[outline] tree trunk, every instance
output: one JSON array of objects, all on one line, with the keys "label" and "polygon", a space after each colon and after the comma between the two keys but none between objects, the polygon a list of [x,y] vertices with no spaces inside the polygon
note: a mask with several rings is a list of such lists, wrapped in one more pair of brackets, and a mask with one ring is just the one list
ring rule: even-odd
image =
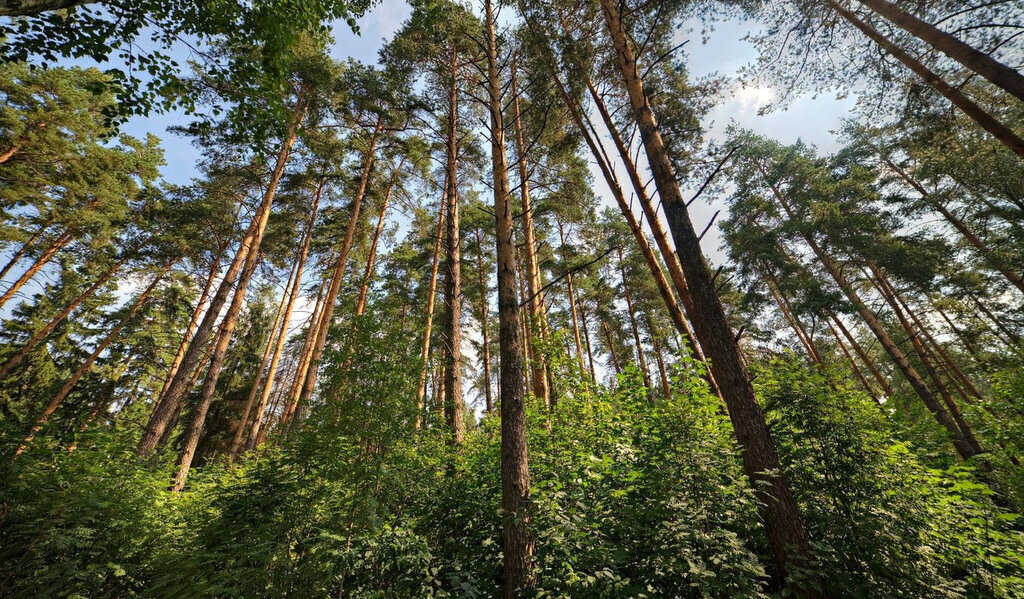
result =
[{"label": "tree trunk", "polygon": [[824,0],[840,15],[916,74],[983,128],[1020,157],[1024,158],[1024,140],[969,98],[957,88],[950,85],[937,74],[888,39],[869,24],[860,19],[851,11],[845,8],[836,0]]},{"label": "tree trunk", "polygon": [[0,308],[4,305],[30,280],[47,264],[48,264],[56,253],[67,245],[74,237],[69,229],[57,237],[35,261],[0,297]]},{"label": "tree trunk", "polygon": [[[910,362],[906,355],[894,342],[875,315],[871,312],[835,262],[824,251],[811,235],[805,233],[803,237],[819,261],[848,299],[894,362],[938,423],[952,435],[952,442],[959,455],[966,460],[980,452],[975,444],[966,439],[954,420],[928,387],[925,381]],[[762,176],[772,189],[773,193],[791,220],[797,220],[788,202],[775,185],[769,181],[764,170],[760,168]]]},{"label": "tree trunk", "polygon": [[601,328],[605,335],[606,344],[609,351],[610,360],[616,375],[622,374],[622,370],[615,351],[613,339],[609,328],[606,321],[602,319],[601,322]]},{"label": "tree trunk", "polygon": [[80,294],[42,328],[38,331],[15,353],[0,368],[0,380],[4,379],[10,372],[17,365],[85,300],[90,297],[93,293],[109,281],[131,257],[137,255],[138,251],[152,240],[158,234],[154,232],[140,246],[127,253],[104,273],[96,281]]},{"label": "tree trunk", "polygon": [[[614,46],[617,62],[646,154],[674,239],[679,260],[694,303],[694,324],[699,342],[706,353],[726,404],[739,443],[743,449],[742,455],[746,472],[757,495],[780,582],[790,576],[792,568],[810,567],[810,547],[802,519],[781,469],[778,456],[762,411],[754,395],[736,339],[729,325],[701,250],[698,237],[691,223],[672,165],[653,112],[646,96],[627,33],[621,23],[615,0],[601,0],[602,13]],[[804,595],[810,597],[822,596],[812,578],[809,588],[801,589]]]},{"label": "tree trunk", "polygon": [[525,154],[527,150],[521,116],[517,76],[517,63],[513,60],[511,69],[512,121],[514,126],[523,223],[526,279],[528,294],[528,303],[529,329],[532,335],[527,337],[528,342],[533,346],[533,358],[530,362],[534,395],[550,406],[551,400],[547,374],[548,368],[544,354],[534,345],[532,334],[544,339],[548,336],[542,307],[543,301],[532,205],[530,196],[529,175]]},{"label": "tree trunk", "polygon": [[874,362],[856,339],[852,335],[842,322],[834,313],[830,313],[829,315],[836,326],[842,333],[861,360],[871,373],[873,377],[884,392],[886,397],[891,397],[895,393],[888,381],[880,372]]},{"label": "tree trunk", "polygon": [[482,337],[482,355],[484,384],[485,406],[487,415],[492,414],[493,402],[491,387],[489,322],[488,285],[484,274],[483,253],[483,239],[481,231],[478,227],[475,231],[478,251],[477,256],[477,264],[478,284],[481,291],[480,317]]},{"label": "tree trunk", "polygon": [[[589,335],[589,328],[587,322],[585,305],[579,301],[578,307],[581,323],[581,328],[583,333],[589,365],[589,372],[592,384],[596,387],[597,384],[592,347]],[[570,300],[574,304],[578,304],[574,295]]]},{"label": "tree trunk", "polygon": [[111,344],[130,321],[168,271],[178,259],[174,258],[165,265],[162,270],[157,273],[150,284],[135,300],[127,313],[118,324],[113,327],[82,364],[74,372],[44,409],[29,433],[18,448],[15,454],[15,458],[21,455],[81,378],[90,371],[92,366],[96,360]]},{"label": "tree trunk", "polygon": [[327,337],[344,274],[348,256],[358,224],[358,218],[367,186],[374,157],[378,137],[383,128],[383,120],[380,116],[371,135],[363,165],[356,193],[353,199],[350,218],[347,227],[346,234],[336,260],[324,305],[324,312],[320,319],[310,359],[296,409],[303,404],[308,402],[315,389],[320,364],[327,341]]},{"label": "tree trunk", "polygon": [[861,4],[865,5],[896,25],[992,83],[1024,102],[1024,77],[1017,70],[1004,64],[958,39],[953,35],[945,32],[911,14],[906,12],[894,3],[886,0],[859,0]]},{"label": "tree trunk", "polygon": [[[583,349],[579,326],[579,322],[575,298],[576,296],[573,273],[569,271],[566,276],[567,290],[567,295],[569,303],[577,358],[580,370],[584,371],[586,367],[583,358]],[[560,241],[560,248],[562,255],[563,261],[568,262],[568,257],[565,232],[564,227],[560,219],[556,219],[556,223],[559,231]]]},{"label": "tree trunk", "polygon": [[961,433],[961,438],[973,448],[975,454],[984,452],[974,435],[972,428],[964,419],[959,408],[944,382],[938,375],[927,351],[918,334],[899,305],[895,298],[895,289],[877,266],[869,261],[868,265],[874,277],[873,282],[877,290],[893,311],[907,335],[926,372],[933,382],[944,402],[949,412]]},{"label": "tree trunk", "polygon": [[440,263],[440,252],[444,236],[447,213],[447,198],[448,186],[446,180],[443,188],[436,231],[427,301],[425,330],[423,343],[421,351],[421,372],[417,392],[417,413],[414,428],[419,429],[421,425],[421,419],[425,409],[425,401],[426,383],[429,366],[428,358],[432,339],[432,329],[436,292],[437,277]]},{"label": "tree trunk", "polygon": [[205,423],[206,416],[211,405],[216,387],[246,294],[248,285],[262,257],[260,252],[252,250],[248,255],[231,303],[225,315],[220,336],[211,355],[209,367],[197,402],[192,410],[186,430],[182,449],[178,462],[178,470],[171,492],[179,493],[183,490]]},{"label": "tree trunk", "polygon": [[814,364],[820,367],[822,363],[819,353],[810,336],[799,321],[793,312],[791,304],[780,291],[777,278],[766,269],[764,272],[765,281],[780,311],[801,342],[810,358]]},{"label": "tree trunk", "polygon": [[[307,324],[307,330],[302,349],[283,411],[278,420],[278,425],[284,425],[289,421],[297,406],[300,398],[307,371],[311,362],[313,349],[320,322],[326,310],[325,295],[330,284],[330,278],[325,274],[319,288],[314,307]],[[331,264],[336,256],[334,252],[326,264]]]},{"label": "tree trunk", "polygon": [[166,400],[158,404],[151,415],[139,444],[139,451],[143,456],[155,450],[157,443],[188,390],[187,383],[212,332],[217,318],[245,261],[255,261],[263,238],[278,185],[283,175],[301,124],[305,116],[308,99],[307,90],[303,87],[293,110],[285,137],[282,141],[268,185],[233,261],[220,284],[203,319],[182,359],[180,368],[166,388]]},{"label": "tree trunk", "polygon": [[906,171],[895,164],[887,157],[883,156],[882,160],[893,170],[910,185],[937,211],[988,261],[1009,281],[1024,294],[1024,278],[1018,273],[1011,270],[1002,264],[994,264],[1000,262],[986,243],[975,234],[966,224],[943,205],[941,201],[936,199],[917,181],[909,175]]},{"label": "tree trunk", "polygon": [[868,380],[863,373],[850,353],[835,327],[828,321],[826,321],[836,340],[837,345],[850,364],[851,369],[857,377],[863,387],[877,404],[881,406],[882,404],[877,396],[875,391]]},{"label": "tree trunk", "polygon": [[637,364],[640,368],[645,388],[650,392],[652,387],[639,329],[626,273],[623,263],[623,256],[621,246],[618,251],[619,262],[619,266],[623,287],[623,291],[627,306],[627,311],[636,348]]},{"label": "tree trunk", "polygon": [[0,271],[0,280],[6,277],[8,273],[27,253],[28,251],[52,224],[53,220],[52,218],[39,227],[21,247],[12,255],[10,259]]},{"label": "tree trunk", "polygon": [[245,432],[249,427],[249,421],[263,377],[263,373],[267,367],[276,344],[275,339],[276,334],[287,309],[291,288],[299,283],[296,274],[298,270],[298,263],[294,263],[290,271],[274,321],[271,327],[259,365],[254,375],[253,381],[241,413],[237,429],[228,452],[228,461],[233,462],[241,447]]},{"label": "tree trunk", "polygon": [[658,334],[649,315],[646,320],[647,326],[654,350],[659,372],[662,394],[666,399],[671,397],[671,387],[667,372],[661,344],[658,338]]},{"label": "tree trunk", "polygon": [[395,185],[401,170],[405,163],[404,155],[389,181],[382,203],[378,220],[373,236],[366,267],[356,306],[355,315],[359,316],[364,313],[369,287],[372,277],[379,240],[382,233],[386,215],[393,189]]},{"label": "tree trunk", "polygon": [[450,77],[448,127],[446,140],[447,156],[446,162],[447,196],[446,254],[444,276],[444,293],[446,308],[445,328],[442,345],[445,369],[445,390],[444,401],[452,434],[452,443],[457,446],[462,444],[464,436],[464,408],[462,392],[461,309],[461,238],[459,212],[458,173],[458,75],[457,52],[453,46],[450,57]]},{"label": "tree trunk", "polygon": [[528,466],[523,375],[524,369],[516,287],[512,205],[508,178],[502,108],[502,86],[499,79],[498,54],[491,0],[485,0],[487,83],[489,102],[492,166],[496,236],[500,360],[501,461],[503,538],[503,596],[507,599],[520,597],[523,589],[534,585],[531,571],[534,542],[530,528],[530,479]]},{"label": "tree trunk", "polygon": [[[275,382],[279,363],[287,338],[288,330],[295,302],[300,292],[304,268],[307,257],[318,212],[319,204],[326,179],[320,182],[315,193],[310,211],[310,215],[299,255],[293,284],[289,294],[287,290],[288,300],[267,375],[267,379],[262,391],[255,411],[256,415],[251,427],[246,444],[247,452],[255,449],[262,428],[263,414]],[[240,437],[236,436],[231,453],[236,454],[239,450]]]}]

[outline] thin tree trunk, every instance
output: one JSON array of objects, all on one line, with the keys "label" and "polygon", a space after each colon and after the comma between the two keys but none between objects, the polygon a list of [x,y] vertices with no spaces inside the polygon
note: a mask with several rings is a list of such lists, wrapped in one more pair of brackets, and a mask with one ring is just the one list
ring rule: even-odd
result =
[{"label": "thin tree trunk", "polygon": [[[896,165],[887,157],[883,155],[882,159],[887,165],[910,185],[964,237],[987,260],[994,263],[997,259],[990,247],[971,230],[967,225],[944,206],[940,200],[936,199],[917,181],[904,170]],[[1022,292],[1024,292],[1024,277],[1001,264],[993,264],[1002,275]]]},{"label": "thin tree trunk", "polygon": [[[578,309],[581,321],[581,328],[583,333],[589,365],[589,372],[592,384],[596,387],[597,384],[592,347],[589,335],[589,328],[587,322],[585,305],[581,302],[578,302]],[[570,301],[577,305],[575,294]]]},{"label": "thin tree trunk", "polygon": [[622,370],[615,351],[613,339],[609,328],[606,321],[602,319],[601,322],[601,328],[605,335],[606,344],[610,355],[610,360],[617,375],[621,374]]},{"label": "thin tree trunk", "polygon": [[488,285],[484,274],[483,251],[483,240],[481,230],[476,227],[475,234],[477,245],[477,264],[478,284],[481,291],[481,299],[480,312],[482,339],[482,356],[484,380],[485,410],[487,414],[491,414],[493,407],[493,400],[491,390],[491,380],[489,322]]},{"label": "thin tree trunk", "polygon": [[640,368],[645,388],[650,391],[652,387],[640,334],[628,281],[623,263],[623,256],[621,246],[618,251],[619,267],[628,314],[636,349],[637,363]]},{"label": "thin tree trunk", "polygon": [[[319,205],[326,179],[320,182],[314,195],[309,218],[297,263],[296,272],[290,293],[286,290],[288,301],[284,311],[284,316],[278,332],[276,345],[271,360],[267,376],[267,380],[263,387],[256,409],[256,416],[249,432],[246,447],[247,452],[255,449],[262,428],[263,414],[275,382],[279,363],[287,338],[287,334],[295,302],[300,292],[304,268],[307,257],[318,212]],[[240,437],[236,436],[232,451],[234,456],[239,450]]]},{"label": "thin tree trunk", "polygon": [[174,258],[165,265],[162,270],[157,273],[150,284],[135,300],[128,311],[119,323],[112,328],[86,359],[65,383],[44,409],[29,433],[22,442],[15,454],[15,458],[21,455],[81,378],[90,371],[97,358],[106,350],[130,321],[168,271],[179,258]]},{"label": "thin tree trunk", "polygon": [[372,239],[369,255],[354,315],[359,316],[364,313],[369,288],[373,273],[376,254],[380,237],[382,233],[388,208],[393,190],[401,170],[405,163],[406,159],[404,155],[389,181],[382,203],[378,220]]},{"label": "thin tree trunk", "polygon": [[205,423],[206,416],[213,399],[217,384],[245,297],[249,283],[262,256],[259,252],[251,251],[247,258],[245,267],[242,272],[231,303],[225,315],[221,334],[214,348],[198,401],[192,410],[185,434],[182,450],[178,462],[178,470],[171,492],[179,493],[183,490]]},{"label": "thin tree trunk", "polygon": [[[615,51],[617,62],[646,154],[674,239],[679,260],[694,303],[694,324],[699,341],[707,356],[724,399],[739,443],[743,448],[742,455],[746,472],[757,495],[780,582],[788,577],[794,570],[810,566],[810,546],[801,516],[781,469],[777,452],[762,411],[753,392],[736,338],[730,327],[702,253],[699,239],[693,227],[654,114],[645,93],[628,35],[622,23],[614,0],[601,0],[602,11]],[[808,597],[822,596],[813,578],[803,592]]]},{"label": "thin tree trunk", "polygon": [[654,350],[659,372],[662,394],[666,399],[671,397],[671,388],[662,351],[662,347],[657,334],[653,323],[649,315],[646,319],[647,326]]},{"label": "thin tree trunk", "polygon": [[197,301],[192,315],[184,333],[181,342],[163,383],[154,406],[158,404],[164,400],[167,387],[177,372],[203,312],[203,308],[219,269],[220,261],[227,248],[226,244],[221,247],[213,262],[202,291]]},{"label": "thin tree trunk", "polygon": [[324,305],[324,312],[320,319],[316,336],[297,407],[309,401],[315,389],[320,363],[327,341],[327,337],[343,279],[348,256],[358,224],[358,218],[368,182],[371,168],[374,158],[378,137],[383,128],[383,120],[379,118],[372,133],[364,161],[356,193],[353,199],[350,218],[346,230],[346,234],[336,260]]},{"label": "thin tree trunk", "polygon": [[[325,301],[325,296],[330,285],[330,278],[325,274],[319,289],[314,307],[307,324],[307,330],[299,360],[295,370],[293,381],[282,413],[278,420],[278,425],[283,425],[289,422],[297,407],[302,391],[302,387],[306,378],[306,374],[311,362],[314,345],[320,322],[328,308]],[[326,263],[331,264],[337,253],[332,253],[331,257]]]},{"label": "thin tree trunk", "polygon": [[528,466],[523,375],[524,370],[519,308],[516,287],[512,205],[508,177],[502,109],[502,86],[500,82],[495,26],[491,0],[485,0],[484,15],[486,32],[487,86],[489,97],[490,126],[496,236],[500,365],[501,457],[503,542],[503,598],[510,599],[520,597],[524,589],[533,586],[532,565],[534,542],[530,527],[530,478]]},{"label": "thin tree trunk", "polygon": [[[567,292],[567,297],[569,302],[577,359],[581,372],[586,369],[583,357],[583,346],[580,333],[579,322],[576,301],[575,302],[576,295],[573,275],[571,271],[566,274]],[[562,255],[563,261],[568,262],[568,258],[566,238],[563,224],[560,219],[556,219],[560,240],[560,248]]]},{"label": "thin tree trunk", "polygon": [[[802,235],[822,265],[843,292],[894,362],[938,423],[952,435],[952,442],[959,455],[966,460],[980,452],[977,447],[966,438],[956,422],[931,391],[925,381],[910,362],[906,355],[892,339],[877,318],[868,308],[852,285],[832,259],[809,234]],[[787,200],[774,184],[770,182],[764,170],[760,168],[762,176],[772,189],[773,193],[791,220],[797,220]]]},{"label": "thin tree trunk", "polygon": [[[531,336],[526,338],[534,346],[532,334],[544,339],[548,336],[542,308],[543,302],[533,214],[533,209],[530,195],[529,174],[525,155],[527,151],[521,114],[517,76],[517,63],[513,60],[511,69],[512,121],[514,127],[522,209],[525,259],[525,276],[528,292],[528,312]],[[534,395],[543,401],[548,406],[552,404],[547,374],[548,368],[544,354],[536,347],[532,347],[533,358],[530,362]]]},{"label": "thin tree trunk", "polygon": [[1018,99],[1024,102],[1024,77],[1017,70],[1002,63],[991,56],[961,41],[951,34],[947,33],[907,12],[894,3],[886,0],[859,0],[860,2],[896,25],[992,83]]},{"label": "thin tree trunk", "polygon": [[821,366],[822,361],[815,345],[805,329],[796,317],[788,300],[781,293],[779,288],[777,279],[765,269],[764,274],[767,285],[780,311],[801,342],[810,358],[815,365]]},{"label": "thin tree trunk", "polygon": [[220,284],[203,319],[186,351],[178,371],[169,384],[166,393],[166,400],[158,404],[151,415],[139,444],[139,453],[146,456],[156,448],[157,443],[188,390],[187,383],[212,332],[217,318],[245,262],[255,262],[263,238],[278,185],[283,175],[301,124],[305,116],[308,99],[307,90],[303,88],[292,112],[285,137],[282,141],[268,185],[233,261]]},{"label": "thin tree trunk", "polygon": [[417,393],[417,413],[414,428],[419,429],[421,425],[421,418],[425,408],[426,381],[429,368],[429,362],[428,358],[432,339],[432,329],[436,292],[437,278],[440,262],[440,253],[444,236],[447,213],[447,196],[448,186],[446,180],[443,188],[436,231],[427,301],[425,329],[423,343],[421,350],[421,370]]},{"label": "thin tree trunk", "polygon": [[851,11],[845,8],[836,0],[824,0],[834,10],[878,45],[906,66],[983,128],[1020,157],[1024,158],[1024,140],[1008,127],[971,100],[957,88],[952,86],[918,60],[888,39],[869,24],[859,18]]},{"label": "thin tree trunk", "polygon": [[444,277],[444,293],[446,309],[445,329],[442,342],[445,371],[445,392],[443,400],[448,414],[449,425],[452,431],[452,443],[457,446],[462,444],[464,437],[464,408],[462,392],[461,310],[461,240],[458,183],[458,74],[457,51],[453,46],[450,57],[450,77],[448,127],[446,143],[447,153],[446,165],[447,197],[446,251]]},{"label": "thin tree trunk", "polygon": [[48,264],[56,253],[63,248],[74,238],[69,229],[57,237],[35,261],[0,297],[0,308],[4,305],[30,280],[47,264]]},{"label": "thin tree trunk", "polygon": [[4,379],[12,370],[18,364],[86,299],[90,297],[93,293],[109,281],[131,257],[137,255],[138,251],[152,240],[157,234],[153,233],[143,243],[132,251],[126,254],[112,266],[84,291],[73,300],[41,329],[34,334],[27,342],[0,367],[0,380]]},{"label": "thin tree trunk", "polygon": [[12,256],[6,265],[0,271],[0,280],[6,277],[9,271],[25,256],[28,251],[42,235],[53,223],[53,218],[52,218],[39,227]]},{"label": "thin tree trunk", "polygon": [[[197,367],[189,380],[186,388],[190,392],[195,388],[208,366],[216,346],[220,338],[224,331],[223,322],[218,327],[216,333],[212,338],[208,344]],[[182,414],[182,411],[189,397],[189,393],[182,395],[176,404],[172,406],[172,417],[160,437],[157,444],[157,449],[167,447],[170,442],[179,420]]]},{"label": "thin tree trunk", "polygon": [[856,339],[852,335],[842,322],[834,313],[830,313],[829,315],[836,326],[842,333],[861,360],[868,369],[885,394],[887,398],[893,396],[894,392],[888,381],[880,372],[874,362]]},{"label": "thin tree trunk", "polygon": [[850,353],[835,327],[828,321],[826,321],[837,342],[837,345],[848,361],[852,370],[864,388],[872,398],[878,405],[882,405],[877,396],[875,391],[868,380],[863,373]]},{"label": "thin tree trunk", "polygon": [[956,325],[942,309],[936,306],[933,301],[932,306],[940,315],[963,345],[975,360],[980,363],[982,362],[980,351]]},{"label": "thin tree trunk", "polygon": [[263,377],[263,374],[274,352],[276,334],[288,307],[291,288],[298,283],[298,264],[296,261],[290,271],[275,318],[270,330],[261,359],[241,413],[237,429],[228,452],[228,461],[233,462],[241,447],[244,438],[245,432],[249,427],[249,421]]},{"label": "thin tree trunk", "polygon": [[974,450],[976,454],[983,451],[970,426],[964,419],[959,408],[944,382],[938,375],[926,349],[917,332],[911,324],[895,299],[895,290],[878,267],[869,262],[868,265],[874,277],[873,282],[877,290],[890,306],[905,331],[927,374],[933,381],[954,421],[961,432],[961,436]]},{"label": "thin tree trunk", "polygon": [[976,307],[995,325],[996,329],[1006,336],[1011,346],[1019,347],[1021,341],[1020,336],[1006,326],[982,301],[972,294],[968,295]]}]

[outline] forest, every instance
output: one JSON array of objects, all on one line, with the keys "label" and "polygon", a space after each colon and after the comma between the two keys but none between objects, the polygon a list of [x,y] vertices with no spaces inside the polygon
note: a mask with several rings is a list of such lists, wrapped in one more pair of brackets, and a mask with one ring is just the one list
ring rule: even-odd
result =
[{"label": "forest", "polygon": [[[1024,0],[91,0],[0,0],[0,598],[252,597],[439,598],[1024,598]],[[764,92],[769,100],[743,118],[729,118],[737,97]]]}]

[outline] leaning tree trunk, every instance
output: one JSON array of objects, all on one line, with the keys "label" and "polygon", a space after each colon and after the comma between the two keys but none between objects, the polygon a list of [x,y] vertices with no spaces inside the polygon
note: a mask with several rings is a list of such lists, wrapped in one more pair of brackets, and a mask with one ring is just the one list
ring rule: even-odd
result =
[{"label": "leaning tree trunk", "polygon": [[1020,157],[1024,158],[1024,140],[1008,127],[971,100],[957,88],[952,86],[922,63],[888,39],[869,24],[860,19],[851,11],[845,8],[836,0],[824,0],[834,10],[878,45],[906,66],[983,128]]},{"label": "leaning tree trunk", "polygon": [[[759,499],[761,512],[780,581],[790,576],[794,570],[810,566],[810,546],[801,516],[781,468],[778,455],[761,408],[756,400],[736,338],[730,327],[701,250],[699,238],[693,227],[666,147],[644,88],[628,35],[620,18],[615,0],[600,0],[603,16],[615,50],[616,60],[654,180],[664,207],[679,258],[694,304],[694,325],[699,342],[710,360],[712,370],[726,403],[738,442],[743,448],[742,455],[746,472]],[[807,597],[821,595],[813,587],[802,590]]]},{"label": "leaning tree trunk", "polygon": [[245,262],[257,255],[263,238],[278,185],[283,175],[305,114],[308,100],[307,90],[303,88],[292,112],[285,137],[282,141],[268,185],[233,261],[224,276],[182,360],[178,371],[168,385],[164,398],[153,410],[138,447],[139,454],[146,455],[153,451],[171,420],[175,418],[185,396],[191,387],[189,380],[212,333],[217,319]]},{"label": "leaning tree trunk", "polygon": [[119,323],[112,328],[86,359],[65,383],[45,408],[15,453],[15,459],[24,452],[35,437],[82,377],[91,370],[92,366],[98,358],[110,345],[127,325],[155,288],[178,259],[174,258],[165,265],[154,277],[151,283],[135,300],[128,311]]},{"label": "leaning tree trunk", "polygon": [[250,252],[247,259],[232,300],[222,325],[222,331],[211,356],[210,363],[198,400],[192,410],[185,432],[182,450],[178,462],[178,470],[171,490],[177,494],[184,489],[188,474],[205,425],[205,419],[212,401],[228,349],[242,308],[249,283],[263,254],[257,252]]},{"label": "leaning tree trunk", "polygon": [[512,209],[506,159],[502,106],[502,86],[500,82],[494,18],[491,0],[485,0],[487,79],[486,85],[489,99],[492,169],[496,234],[500,361],[501,458],[503,541],[503,596],[507,599],[519,597],[523,589],[532,586],[531,566],[534,543],[530,528],[530,481],[528,465],[523,378],[523,361],[519,306],[517,301]]},{"label": "leaning tree trunk", "polygon": [[380,237],[383,231],[386,216],[393,190],[405,161],[405,157],[403,157],[389,180],[381,206],[377,224],[372,239],[366,266],[354,314],[358,317],[364,313],[370,284],[373,276],[375,261]]},{"label": "leaning tree trunk", "polygon": [[[310,215],[301,249],[299,254],[295,277],[291,289],[288,293],[288,300],[269,367],[266,381],[256,406],[255,415],[246,443],[246,450],[251,451],[256,447],[261,431],[263,419],[263,415],[276,379],[281,356],[287,339],[287,334],[295,302],[300,292],[305,264],[307,259],[322,193],[326,180],[322,180],[315,193],[310,211]],[[236,455],[240,448],[240,437],[236,436],[233,446],[232,453]]]},{"label": "leaning tree trunk", "polygon": [[48,264],[55,254],[73,240],[73,234],[68,230],[57,237],[43,252],[33,263],[0,297],[0,308],[4,305],[30,280],[47,264]]},{"label": "leaning tree trunk", "polygon": [[369,179],[378,137],[383,128],[382,116],[377,122],[372,133],[364,160],[356,193],[353,198],[351,213],[343,242],[336,259],[331,278],[331,283],[324,302],[324,311],[320,319],[301,391],[295,410],[309,400],[315,390],[319,367],[327,341],[327,337],[344,275],[347,260],[358,224],[359,214]]},{"label": "leaning tree trunk", "polygon": [[[949,413],[935,396],[925,381],[910,362],[906,355],[891,338],[874,313],[871,312],[839,267],[810,234],[803,233],[804,239],[818,260],[847,298],[865,323],[869,328],[938,423],[950,433],[952,442],[959,455],[966,460],[980,452],[977,447],[964,437],[963,433]],[[769,185],[775,197],[791,220],[796,222],[796,217],[789,203],[779,189],[769,181],[763,168],[759,168],[762,176]]]},{"label": "leaning tree trunk", "polygon": [[995,85],[1014,96],[1019,100],[1024,101],[1024,77],[1015,69],[1002,63],[991,56],[961,41],[953,35],[945,32],[905,11],[895,3],[884,0],[859,0],[861,4],[865,5],[896,25]]}]

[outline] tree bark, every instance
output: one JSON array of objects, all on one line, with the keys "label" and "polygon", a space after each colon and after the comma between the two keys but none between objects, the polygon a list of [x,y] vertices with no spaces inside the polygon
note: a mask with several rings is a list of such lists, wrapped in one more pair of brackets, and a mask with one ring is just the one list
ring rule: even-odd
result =
[{"label": "tree bark", "polygon": [[8,273],[27,253],[28,251],[53,223],[52,218],[39,227],[11,257],[10,259],[0,271],[0,280],[6,277]]},{"label": "tree bark", "polygon": [[446,163],[447,201],[446,250],[444,276],[444,293],[446,308],[445,328],[442,342],[445,373],[445,393],[443,398],[452,434],[451,442],[457,446],[462,444],[464,437],[464,408],[462,390],[461,313],[461,240],[458,183],[458,77],[457,50],[453,46],[450,56],[450,67],[451,85],[449,91],[449,108],[446,145],[447,153]]},{"label": "tree bark", "polygon": [[863,373],[850,353],[835,327],[830,322],[826,321],[836,340],[838,346],[843,354],[847,359],[853,372],[857,377],[863,387],[878,405],[882,405],[870,383]]},{"label": "tree bark", "polygon": [[527,337],[528,343],[535,346],[532,349],[533,358],[530,362],[534,395],[550,406],[551,400],[547,374],[548,368],[544,354],[534,345],[532,334],[544,339],[548,336],[544,319],[539,266],[532,205],[530,194],[529,175],[525,154],[527,150],[521,116],[517,76],[517,63],[513,60],[511,69],[512,119],[514,127],[522,209],[525,261],[525,276],[528,293],[528,313],[531,336]]},{"label": "tree bark", "polygon": [[[256,416],[251,426],[246,443],[246,451],[255,449],[263,424],[263,414],[275,382],[280,359],[287,339],[287,335],[293,309],[301,288],[302,279],[318,211],[319,205],[326,179],[320,182],[315,193],[310,211],[310,215],[298,259],[294,280],[284,312],[284,316],[277,337],[277,341],[268,371],[267,377],[256,408]],[[240,438],[236,437],[235,443],[232,452],[238,454]]]},{"label": "tree bark", "polygon": [[309,93],[303,86],[291,115],[286,134],[281,144],[267,188],[236,254],[217,290],[181,362],[181,366],[167,387],[165,401],[158,404],[151,415],[139,444],[139,454],[146,455],[152,452],[188,390],[188,381],[213,330],[217,318],[245,262],[256,259],[269,218],[271,209],[278,185],[283,175],[301,124],[305,116]]},{"label": "tree bark", "polygon": [[[615,50],[616,60],[654,180],[658,190],[675,243],[678,257],[694,303],[694,325],[699,342],[710,360],[715,379],[725,400],[738,442],[741,446],[745,470],[758,497],[779,581],[785,580],[795,568],[810,567],[810,546],[801,516],[781,469],[779,459],[762,411],[755,397],[736,338],[730,327],[702,253],[699,240],[690,220],[668,152],[646,95],[628,35],[622,23],[614,0],[600,0],[603,16]],[[801,592],[808,597],[822,596],[814,579]]]},{"label": "tree bark", "polygon": [[102,0],[0,0],[0,16],[22,16],[33,15],[44,12],[66,9],[81,5],[102,2]]},{"label": "tree bark", "polygon": [[886,0],[858,0],[863,4],[904,30],[971,70],[1018,99],[1024,102],[1024,76],[1014,69],[1000,62],[989,55],[961,41],[951,34],[947,33],[907,12],[894,3]]},{"label": "tree bark", "polygon": [[498,54],[492,0],[485,0],[485,13],[488,105],[490,116],[491,149],[496,237],[500,362],[501,460],[503,535],[503,598],[508,599],[520,597],[523,590],[533,585],[531,570],[534,542],[530,527],[530,479],[528,465],[523,378],[523,361],[519,306],[516,291],[512,204],[508,179],[502,109],[502,86],[499,79]]},{"label": "tree bark", "polygon": [[70,230],[66,230],[53,241],[34,262],[0,297],[0,308],[4,305],[30,280],[47,264],[48,264],[55,254],[73,240],[74,236]]},{"label": "tree bark", "polygon": [[957,88],[952,86],[918,60],[914,58],[852,12],[844,7],[836,0],[824,0],[834,10],[878,45],[906,66],[983,128],[1020,157],[1024,158],[1024,140],[1009,128],[971,100]]},{"label": "tree bark", "polygon": [[421,372],[417,392],[417,413],[414,428],[418,430],[421,426],[422,413],[424,413],[427,375],[429,370],[429,362],[428,358],[432,339],[432,329],[436,292],[437,278],[440,262],[440,252],[444,236],[447,213],[447,197],[448,187],[446,179],[443,189],[440,205],[433,254],[426,309],[426,319],[423,344],[421,350]]},{"label": "tree bark", "polygon": [[262,257],[262,253],[250,251],[230,305],[224,317],[223,329],[210,357],[210,366],[206,371],[206,377],[203,381],[203,386],[199,393],[199,400],[192,409],[192,413],[185,431],[185,438],[178,461],[178,473],[170,490],[178,494],[184,489],[196,450],[206,422],[206,415],[210,408],[224,362],[235,331],[249,285]]},{"label": "tree bark", "polygon": [[113,327],[79,367],[65,383],[45,408],[30,431],[16,451],[15,458],[21,455],[81,378],[90,371],[97,358],[105,351],[127,325],[155,288],[178,259],[174,258],[170,261],[158,272],[149,285],[135,300],[128,311],[119,323]]}]

